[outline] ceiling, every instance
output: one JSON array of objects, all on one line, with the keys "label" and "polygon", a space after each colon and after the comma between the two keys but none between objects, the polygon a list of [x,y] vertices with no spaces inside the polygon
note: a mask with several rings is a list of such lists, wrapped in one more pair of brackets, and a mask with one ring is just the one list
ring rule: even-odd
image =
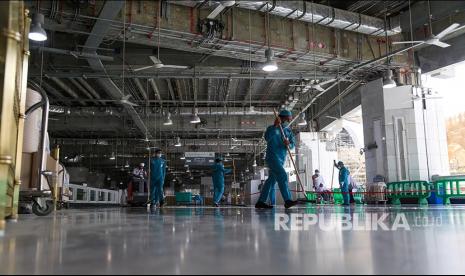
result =
[{"label": "ceiling", "polygon": [[[355,82],[359,85],[367,81],[380,77],[386,66],[382,60],[354,71],[355,66],[386,53],[383,36],[375,37],[359,35],[342,29],[336,32],[332,28],[273,17],[269,31],[264,24],[247,25],[252,21],[267,17],[261,12],[247,22],[244,9],[233,7],[226,9],[221,16],[226,27],[221,37],[207,39],[195,31],[196,23],[211,11],[212,7],[191,8],[158,1],[126,1],[124,24],[120,11],[123,1],[106,2],[92,1],[26,1],[32,11],[39,8],[46,18],[45,27],[50,38],[43,44],[32,43],[29,80],[40,85],[49,96],[51,107],[49,133],[53,143],[62,144],[64,154],[72,155],[82,151],[92,152],[97,140],[105,139],[111,143],[98,157],[103,158],[111,152],[124,146],[133,158],[143,158],[147,153],[147,146],[164,148],[172,153],[193,150],[225,152],[229,151],[253,157],[263,151],[264,145],[261,139],[264,130],[273,120],[273,109],[290,108],[295,113],[306,111],[313,99],[322,93],[308,84],[312,81],[319,82],[340,77],[339,89],[345,89]],[[339,1],[323,0],[316,3],[383,19],[386,6],[392,17],[408,8],[408,1]],[[280,69],[272,74],[261,71],[266,45],[257,41],[270,36],[277,41],[272,46]],[[156,56],[165,64],[187,66],[185,69],[155,68],[139,71],[135,70],[152,64],[151,55]],[[292,27],[293,49],[285,49],[287,31],[276,30],[273,26]],[[188,122],[195,107],[203,121],[195,126]],[[407,61],[401,57],[391,60],[391,68],[400,68],[407,65]],[[172,146],[177,136],[185,142],[185,148],[173,150]],[[145,15],[144,10],[161,10],[161,17]],[[174,122],[172,126],[162,125],[169,111]],[[321,87],[336,89],[335,81]],[[135,105],[121,104],[124,96]],[[306,35],[305,47],[300,49],[299,44]],[[157,20],[163,23],[162,28],[157,29]],[[202,143],[209,140],[217,142],[212,144]],[[231,143],[238,146],[230,151]],[[308,126],[297,130],[308,130]],[[251,38],[247,43],[247,34]]]}]

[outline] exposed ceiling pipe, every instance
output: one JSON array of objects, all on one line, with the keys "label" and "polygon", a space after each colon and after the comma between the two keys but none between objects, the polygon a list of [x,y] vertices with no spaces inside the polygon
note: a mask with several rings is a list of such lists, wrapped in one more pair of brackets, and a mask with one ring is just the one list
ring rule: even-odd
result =
[{"label": "exposed ceiling pipe", "polygon": [[163,101],[160,94],[158,87],[154,79],[152,77],[150,80],[149,78],[149,82],[152,88],[155,93],[156,98],[159,100],[160,104],[164,103],[163,102]]},{"label": "exposed ceiling pipe", "polygon": [[[94,99],[90,93],[79,83],[74,79],[72,78],[68,78],[68,79],[74,86],[78,88],[80,92],[86,96],[86,97],[90,99]],[[95,103],[97,103],[96,100]]]},{"label": "exposed ceiling pipe", "polygon": [[93,97],[99,100],[101,99],[101,96],[96,92],[94,88],[89,85],[87,81],[82,78],[77,78],[77,81],[83,86],[91,93]]},{"label": "exposed ceiling pipe", "polygon": [[[190,79],[194,78],[201,79],[250,79],[249,74],[243,74],[239,72],[197,72],[186,70],[182,72],[167,72],[145,73],[136,73],[138,74],[131,73],[125,74],[125,78],[139,78],[168,79]],[[252,79],[298,80],[303,79],[313,79],[315,76],[313,72],[287,72],[274,73],[253,73]],[[46,72],[47,76],[62,78],[78,78],[85,77],[89,79],[99,79],[107,77],[116,78],[120,78],[123,76],[119,73],[113,72],[109,72],[101,73],[103,72],[87,73],[83,74],[82,72]],[[323,74],[316,74],[316,79],[329,79],[334,77],[327,73]],[[32,77],[40,77],[40,72],[33,72],[29,75]]]},{"label": "exposed ceiling pipe", "polygon": [[[107,20],[111,20],[118,15],[125,3],[125,1],[106,1],[99,15],[99,20],[96,21],[89,36],[86,41],[83,52],[90,53],[96,53],[91,49],[96,49],[101,43],[111,26],[111,22]],[[125,96],[115,83],[108,77],[104,77],[97,80],[102,87],[106,90],[106,92],[116,100],[120,100]],[[143,136],[152,137],[145,124],[132,105],[123,105]],[[106,72],[105,68],[100,59],[86,59],[93,70],[100,72]]]},{"label": "exposed ceiling pipe", "polygon": [[60,88],[72,97],[78,101],[79,101],[80,104],[85,105],[87,104],[83,101],[79,100],[80,98],[74,91],[73,89],[72,89],[61,80],[55,77],[51,77],[50,79],[54,81]]},{"label": "exposed ceiling pipe", "polygon": [[135,80],[134,78],[134,81],[142,96],[144,100],[148,100],[147,93],[146,94],[146,89],[144,89],[144,87],[140,81],[140,80],[136,78]]},{"label": "exposed ceiling pipe", "polygon": [[[267,12],[267,7],[275,4],[274,9],[270,9],[269,13],[272,15],[314,23],[329,27],[361,33],[369,35],[385,36],[384,23],[382,19],[361,14],[314,3],[310,3],[306,1],[236,1],[236,6],[240,8],[264,12]],[[386,30],[388,35],[393,35],[401,33],[400,21],[396,22],[390,22],[390,29]],[[174,4],[193,7],[204,0],[185,1],[172,0],[167,2]],[[218,5],[221,1],[210,1],[211,4]]]},{"label": "exposed ceiling pipe", "polygon": [[[215,115],[230,116],[232,115],[236,116],[271,116],[274,114],[271,108],[255,108],[253,112],[250,111],[249,108],[243,108],[239,107],[235,108],[211,107],[198,107],[198,115],[205,116]],[[106,116],[113,115],[118,116],[122,115],[121,112],[121,108],[117,109],[111,109],[111,115],[110,113],[110,109],[106,108],[98,107],[87,107],[81,108],[67,107],[56,105],[51,105],[50,110],[54,113],[64,113],[66,109],[72,115],[85,115]],[[179,115],[188,117],[192,115],[192,108],[188,107],[181,107],[174,110],[170,109],[168,110],[173,111],[171,116],[175,117]],[[154,110],[150,108],[145,111],[151,116],[165,116],[158,110]]]},{"label": "exposed ceiling pipe", "polygon": [[32,47],[31,50],[35,50],[36,49],[40,52],[45,52],[57,54],[68,55],[72,56],[76,58],[81,58],[86,59],[90,58],[99,59],[103,61],[114,61],[114,58],[111,56],[107,56],[101,55],[82,52],[67,50],[54,48],[44,47]]}]

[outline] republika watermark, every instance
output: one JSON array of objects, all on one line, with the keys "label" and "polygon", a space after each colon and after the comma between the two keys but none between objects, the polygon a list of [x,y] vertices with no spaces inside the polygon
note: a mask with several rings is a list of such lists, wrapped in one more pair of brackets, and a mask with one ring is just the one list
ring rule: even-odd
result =
[{"label": "republika watermark", "polygon": [[371,214],[366,214],[362,220],[358,215],[344,214],[335,215],[321,214],[305,214],[294,213],[290,214],[275,214],[275,231],[305,231],[317,226],[322,231],[332,231],[338,229],[345,231],[397,231],[399,230],[410,231],[412,227],[421,227],[442,226],[442,217],[437,217],[432,218],[425,216],[416,217],[409,221],[404,213],[391,214],[387,213],[379,214],[375,213]]}]

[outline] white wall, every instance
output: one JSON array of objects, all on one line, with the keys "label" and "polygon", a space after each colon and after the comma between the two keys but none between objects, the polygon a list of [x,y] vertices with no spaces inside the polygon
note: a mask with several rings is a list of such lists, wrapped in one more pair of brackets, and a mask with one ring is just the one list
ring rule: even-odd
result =
[{"label": "white wall", "polygon": [[[362,89],[362,105],[365,145],[376,142],[378,149],[366,150],[367,179],[369,184],[377,173],[385,176],[388,182],[403,180],[399,172],[400,164],[400,155],[396,132],[395,119],[400,118],[404,119],[404,124],[406,169],[407,173],[405,180],[429,180],[433,174],[445,175],[449,174],[447,143],[445,124],[443,114],[440,103],[435,100],[427,100],[426,109],[423,109],[422,99],[412,100],[415,94],[421,95],[421,91],[417,91],[409,85],[388,89],[382,89],[381,79],[366,84]],[[382,125],[381,137],[374,137],[373,121],[381,119]]]},{"label": "white wall", "polygon": [[[319,169],[322,176],[324,177],[326,185],[330,188],[333,170],[333,160],[337,160],[337,151],[331,151],[327,149],[327,144],[321,137],[324,133],[312,132],[301,132],[299,135],[300,146],[297,153],[303,153],[303,156],[299,156],[299,170],[305,170],[306,172],[303,177],[307,185],[306,190],[312,190],[312,180],[311,176],[313,175],[315,169]],[[333,185],[337,188],[337,172],[334,172],[334,178]]]}]

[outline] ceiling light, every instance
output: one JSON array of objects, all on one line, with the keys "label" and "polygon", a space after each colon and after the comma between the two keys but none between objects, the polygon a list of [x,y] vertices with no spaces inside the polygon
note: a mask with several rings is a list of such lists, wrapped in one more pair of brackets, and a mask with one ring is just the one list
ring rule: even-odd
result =
[{"label": "ceiling light", "polygon": [[28,35],[28,38],[34,41],[43,41],[47,40],[47,34],[45,30],[44,30],[42,26],[44,23],[44,15],[40,13],[37,13],[32,16],[31,26],[30,31]]},{"label": "ceiling light", "polygon": [[257,167],[257,163],[255,159],[254,162],[252,166],[255,167]]},{"label": "ceiling light", "polygon": [[130,166],[128,162],[129,161],[127,161],[124,167],[127,168],[131,167]]},{"label": "ceiling light", "polygon": [[275,60],[273,60],[274,55],[272,50],[269,47],[265,52],[266,61],[262,68],[264,71],[269,72],[276,71],[278,68],[277,64]]},{"label": "ceiling light", "polygon": [[176,140],[176,142],[174,146],[177,147],[181,147],[182,145],[180,138],[181,137],[177,137]]},{"label": "ceiling light", "polygon": [[229,152],[225,154],[225,157],[230,157],[230,153]]},{"label": "ceiling light", "polygon": [[306,126],[307,124],[307,122],[305,118],[305,113],[302,113],[300,121],[298,123],[299,126]]},{"label": "ceiling light", "polygon": [[199,109],[195,108],[191,118],[190,123],[195,124],[200,123],[201,121],[201,120],[198,115],[198,110]]},{"label": "ceiling light", "polygon": [[109,158],[111,160],[115,160],[116,158],[115,154],[114,153],[113,151],[112,154]]},{"label": "ceiling light", "polygon": [[185,156],[181,156],[180,158],[181,160],[185,160],[186,159]]},{"label": "ceiling light", "polygon": [[167,126],[169,125],[173,125],[173,121],[172,121],[170,112],[168,112],[165,120],[163,124],[163,125]]},{"label": "ceiling light", "polygon": [[386,72],[385,79],[383,81],[383,88],[392,88],[397,86],[396,82],[393,79],[393,75],[392,70],[387,70]]}]

